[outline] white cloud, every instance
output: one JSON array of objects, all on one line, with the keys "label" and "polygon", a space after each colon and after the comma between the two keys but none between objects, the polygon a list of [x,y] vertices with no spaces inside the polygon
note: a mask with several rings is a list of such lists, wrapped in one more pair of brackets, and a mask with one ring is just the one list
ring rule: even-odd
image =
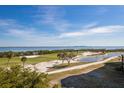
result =
[{"label": "white cloud", "polygon": [[92,33],[109,33],[116,32],[124,30],[124,26],[118,25],[111,25],[113,26],[108,26],[98,27],[91,29],[88,30]]},{"label": "white cloud", "polygon": [[30,29],[9,29],[6,34],[11,36],[23,38],[25,37],[29,38],[27,37],[32,37],[34,35],[34,31]]},{"label": "white cloud", "polygon": [[19,24],[16,20],[10,19],[0,19],[0,26],[2,30],[1,29],[2,33],[0,33],[6,37],[7,36],[15,37],[19,39],[21,38],[22,39],[28,38],[27,39],[34,36],[32,35],[35,35],[35,32],[37,32],[34,28],[30,28],[26,26]]},{"label": "white cloud", "polygon": [[30,45],[36,45],[34,44],[38,45],[42,44],[46,45],[46,42],[48,44],[55,43],[57,39],[56,38],[55,36],[51,36],[47,34],[43,33],[40,33],[42,32],[35,30],[37,29],[32,29],[28,28],[30,29],[9,29],[6,33],[7,36],[13,37],[19,39],[17,40],[21,40],[21,41]]},{"label": "white cloud", "polygon": [[78,31],[65,33],[60,34],[59,38],[60,36],[60,38],[69,37],[75,37],[87,35],[100,34],[104,34],[117,32],[122,31],[124,30],[124,26],[122,25],[113,25],[109,26],[102,26],[90,28],[91,27],[87,28],[84,28]]},{"label": "white cloud", "polygon": [[[122,25],[118,25],[102,26],[98,26],[98,24],[97,22],[93,22],[86,25],[80,26],[82,25],[78,25],[78,27],[79,28],[77,28],[75,24],[71,24],[70,27],[76,27],[76,28],[77,29],[70,30],[64,29],[64,32],[60,31],[56,35],[52,35],[49,33],[44,32],[46,31],[40,31],[36,28],[35,27],[35,26],[31,28],[27,26],[19,24],[18,22],[14,20],[15,21],[11,21],[4,20],[0,21],[0,22],[5,24],[1,24],[1,27],[5,27],[6,28],[4,32],[4,36],[9,38],[13,38],[15,42],[16,46],[17,44],[24,45],[62,45],[66,43],[66,45],[69,45],[69,43],[73,45],[74,43],[75,45],[76,40],[78,41],[82,40],[80,39],[81,40],[77,40],[77,37],[82,37],[83,35],[83,37],[88,35],[101,34],[99,35],[105,34],[117,32],[122,31],[124,30],[124,26]],[[12,41],[8,39],[3,41],[7,41],[5,43],[1,42],[1,44],[8,45],[6,44],[10,45],[14,45],[13,39]],[[58,29],[60,29],[61,27],[61,29],[65,27],[64,25],[64,27],[60,24],[59,23]],[[16,38],[19,41],[20,39],[20,42],[17,42],[16,44]],[[11,41],[11,43],[6,43],[10,41]],[[11,27],[10,25],[11,23]],[[3,35],[2,33],[1,35]]]},{"label": "white cloud", "polygon": [[39,32],[33,29],[29,29],[31,28],[27,29],[9,29],[6,33],[6,35],[15,37],[20,38],[24,40],[36,40],[40,38],[41,39],[43,35],[42,33],[42,36],[40,32],[38,33]]},{"label": "white cloud", "polygon": [[84,28],[89,28],[96,27],[98,24],[98,22],[93,22],[88,24],[84,26],[82,27]]},{"label": "white cloud", "polygon": [[74,37],[86,35],[88,33],[82,32],[70,32],[68,33],[62,33],[59,37],[59,38],[70,37]]},{"label": "white cloud", "polygon": [[16,23],[16,21],[12,19],[0,19],[0,26],[8,26],[12,25]]},{"label": "white cloud", "polygon": [[[5,37],[13,38],[14,36],[14,40],[12,41],[16,41],[15,39],[16,37],[19,42],[19,40],[21,41],[23,45],[43,45],[64,45],[62,44],[68,45],[81,44],[80,42],[84,43],[83,42],[81,38],[85,36],[97,34],[101,35],[104,34],[112,33],[124,30],[124,26],[122,25],[117,25],[103,26],[99,26],[98,22],[93,22],[86,25],[83,24],[83,25],[76,23],[73,24],[69,22],[69,21],[64,18],[65,14],[64,10],[63,13],[61,10],[63,9],[59,9],[62,7],[49,6],[45,6],[43,11],[41,10],[39,6],[38,16],[37,16],[39,19],[35,21],[40,25],[44,24],[49,27],[50,26],[54,28],[55,29],[55,33],[54,37],[51,33],[48,33],[48,31],[40,31],[35,27],[39,27],[38,26],[34,26],[31,28],[26,25],[22,25],[15,20],[11,19],[4,20],[0,20],[0,27],[5,27]],[[103,9],[103,12],[107,11]],[[81,37],[80,39],[77,37]],[[6,41],[5,45],[7,43]],[[9,43],[7,44],[10,44],[12,43]],[[1,44],[4,43],[2,42]]]},{"label": "white cloud", "polygon": [[2,31],[3,32],[9,29],[13,29],[11,28],[16,29],[18,28],[19,29],[24,28],[26,27],[20,24],[19,23],[17,20],[13,19],[0,19],[0,29],[3,29],[1,30],[0,31]]},{"label": "white cloud", "polygon": [[53,45],[57,43],[55,42],[60,42],[57,39],[57,37],[50,34],[51,33],[46,33],[46,31],[42,31],[38,30],[35,26],[33,27],[29,27],[25,25],[22,25],[15,20],[9,21],[12,19],[5,19],[0,21],[1,22],[1,26],[0,24],[2,30],[1,29],[0,31],[2,31],[1,35],[1,36],[5,38],[0,38],[0,44],[1,44],[0,46],[36,46],[47,45],[51,44],[50,45],[54,44]]},{"label": "white cloud", "polygon": [[[69,27],[71,25],[68,21],[64,19],[65,11],[63,11],[63,9],[59,6],[45,6],[43,7],[38,7],[38,9],[39,11],[38,10],[37,16],[38,20],[37,20],[39,25],[39,23],[42,23],[52,27],[57,31],[66,31]],[[40,11],[41,9],[41,12],[39,12]]]}]

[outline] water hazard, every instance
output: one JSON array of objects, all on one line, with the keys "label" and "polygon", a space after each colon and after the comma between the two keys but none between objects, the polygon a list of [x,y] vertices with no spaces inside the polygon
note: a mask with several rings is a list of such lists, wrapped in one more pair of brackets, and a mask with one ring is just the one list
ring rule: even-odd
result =
[{"label": "water hazard", "polygon": [[124,56],[124,51],[123,53],[119,52],[115,52],[117,53],[109,53],[102,55],[98,55],[90,56],[82,57],[80,60],[80,62],[95,62],[100,61],[107,58],[116,56],[120,56],[122,53]]}]

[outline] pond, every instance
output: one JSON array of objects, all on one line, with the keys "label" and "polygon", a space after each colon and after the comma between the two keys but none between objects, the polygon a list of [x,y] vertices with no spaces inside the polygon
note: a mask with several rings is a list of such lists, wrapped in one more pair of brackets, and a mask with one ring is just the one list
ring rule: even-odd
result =
[{"label": "pond", "polygon": [[111,53],[108,53],[103,55],[99,55],[89,56],[82,57],[80,60],[80,62],[96,62],[110,57],[119,56],[122,54],[124,55],[124,51],[123,53],[121,52],[115,52]]}]

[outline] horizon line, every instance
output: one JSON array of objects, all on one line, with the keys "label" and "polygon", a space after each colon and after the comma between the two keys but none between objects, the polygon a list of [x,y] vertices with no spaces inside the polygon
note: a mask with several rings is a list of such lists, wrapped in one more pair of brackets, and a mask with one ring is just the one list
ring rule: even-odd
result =
[{"label": "horizon line", "polygon": [[76,45],[72,46],[68,45],[64,46],[57,45],[53,46],[0,46],[1,47],[113,47],[113,46],[116,47],[124,47],[124,45],[108,45],[110,46],[106,45],[108,46],[103,45],[103,46],[102,45],[98,46],[97,44],[97,46],[93,45],[85,45],[87,46],[83,45],[85,46],[81,45]]}]

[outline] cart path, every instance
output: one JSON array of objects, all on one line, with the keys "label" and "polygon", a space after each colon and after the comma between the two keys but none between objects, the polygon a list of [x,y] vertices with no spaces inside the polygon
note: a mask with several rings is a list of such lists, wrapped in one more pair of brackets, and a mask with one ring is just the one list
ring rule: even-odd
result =
[{"label": "cart path", "polygon": [[54,74],[63,72],[72,70],[81,69],[91,66],[105,63],[109,61],[118,57],[119,56],[113,56],[115,57],[111,57],[106,59],[102,61],[95,62],[81,65],[77,66],[69,67],[70,68],[65,68],[53,71],[47,72],[47,74]]}]

